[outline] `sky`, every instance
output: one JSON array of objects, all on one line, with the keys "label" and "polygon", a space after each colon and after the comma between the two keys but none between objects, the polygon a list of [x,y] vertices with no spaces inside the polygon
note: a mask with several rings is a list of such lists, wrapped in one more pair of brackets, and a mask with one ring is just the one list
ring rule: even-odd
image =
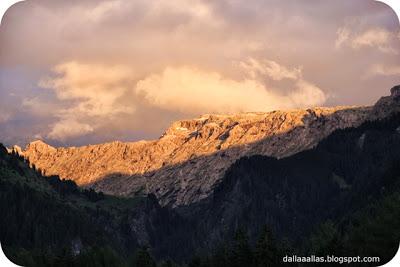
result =
[{"label": "sky", "polygon": [[92,144],[117,140],[126,141],[157,139],[173,121],[211,113],[230,113],[345,105],[372,105],[393,86],[400,83],[400,30],[398,17],[387,5],[371,0],[250,0],[190,0],[28,0],[12,6],[4,16],[0,29],[0,141],[8,145],[17,144],[22,145],[39,138],[51,144],[65,146]]}]

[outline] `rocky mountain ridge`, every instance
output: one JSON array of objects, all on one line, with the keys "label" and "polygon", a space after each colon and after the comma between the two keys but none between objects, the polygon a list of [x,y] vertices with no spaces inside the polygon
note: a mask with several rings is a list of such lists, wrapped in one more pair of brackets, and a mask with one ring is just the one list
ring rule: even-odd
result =
[{"label": "rocky mountain ridge", "polygon": [[232,115],[205,115],[193,120],[184,120],[173,123],[158,140],[129,143],[116,142],[80,147],[54,148],[41,141],[32,142],[23,150],[17,147],[12,148],[27,159],[46,175],[58,175],[62,178],[74,180],[80,186],[91,187],[109,194],[128,196],[140,193],[154,193],[163,205],[174,207],[194,203],[209,196],[225,172],[235,161],[244,156],[261,155],[271,156],[279,158],[288,156],[313,147],[321,140],[337,129],[357,126],[367,120],[384,117],[391,113],[399,111],[399,87],[393,87],[391,96],[380,99],[374,107],[352,107],[316,108],[304,110],[276,111],[265,113],[247,113]]}]

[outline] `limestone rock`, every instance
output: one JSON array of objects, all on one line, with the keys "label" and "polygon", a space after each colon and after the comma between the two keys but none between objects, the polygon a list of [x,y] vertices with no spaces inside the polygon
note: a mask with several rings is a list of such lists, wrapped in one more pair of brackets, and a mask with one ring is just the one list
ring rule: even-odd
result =
[{"label": "limestone rock", "polygon": [[178,121],[172,124],[158,140],[129,143],[116,142],[79,147],[63,148],[54,148],[40,141],[32,142],[21,154],[47,175],[58,175],[62,178],[74,180],[80,186],[91,187],[106,193],[126,196],[141,192],[156,194],[162,205],[174,206],[185,205],[196,202],[210,195],[230,165],[240,158],[257,154],[278,157],[285,157],[315,146],[318,142],[337,129],[357,126],[369,119],[383,117],[400,107],[392,96],[380,100],[375,107],[353,107],[315,108],[306,110],[276,111],[265,113],[246,113],[230,115],[205,115],[195,119]]}]

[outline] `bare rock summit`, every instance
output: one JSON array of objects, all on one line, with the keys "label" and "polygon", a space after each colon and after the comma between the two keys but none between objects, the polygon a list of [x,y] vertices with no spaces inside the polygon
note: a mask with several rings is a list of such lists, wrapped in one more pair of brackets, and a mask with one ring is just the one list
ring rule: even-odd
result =
[{"label": "bare rock summit", "polygon": [[40,141],[30,143],[25,150],[18,152],[43,171],[45,175],[58,175],[62,178],[74,180],[79,186],[90,187],[110,194],[126,196],[142,192],[155,194],[163,206],[178,206],[191,204],[209,196],[231,164],[241,157],[259,154],[277,157],[285,157],[313,147],[321,140],[337,129],[356,126],[367,120],[386,116],[391,112],[399,112],[398,94],[399,88],[391,90],[392,96],[381,99],[374,107],[351,107],[317,108],[304,110],[278,111],[263,113],[246,113],[231,115],[205,115],[195,119],[174,122],[158,140],[127,143],[115,142],[79,147],[55,148]]}]

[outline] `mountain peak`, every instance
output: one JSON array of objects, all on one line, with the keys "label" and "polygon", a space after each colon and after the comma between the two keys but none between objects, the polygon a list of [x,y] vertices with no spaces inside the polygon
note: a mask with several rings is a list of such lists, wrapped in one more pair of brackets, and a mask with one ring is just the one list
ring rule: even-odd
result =
[{"label": "mountain peak", "polygon": [[400,95],[400,85],[396,85],[398,86],[393,86],[395,87],[391,88],[391,96],[394,97],[399,97]]},{"label": "mountain peak", "polygon": [[139,190],[145,189],[147,193],[154,193],[163,205],[182,205],[195,202],[207,197],[229,167],[235,161],[244,156],[263,155],[278,157],[285,157],[312,147],[334,130],[358,125],[365,121],[371,108],[333,107],[335,108],[316,108],[301,110],[244,113],[223,115],[204,115],[198,118],[173,122],[160,139],[146,142],[122,143],[111,143],[72,148],[54,148],[41,141],[36,141],[28,145],[23,155],[48,175],[58,175],[64,179],[72,179],[80,186],[89,186],[106,193],[120,195],[130,195]]},{"label": "mountain peak", "polygon": [[51,152],[56,150],[55,148],[49,145],[43,141],[41,140],[36,140],[30,143],[26,146],[25,151],[36,151],[42,153],[46,153]]},{"label": "mountain peak", "polygon": [[80,186],[89,186],[106,193],[120,195],[130,195],[139,190],[145,189],[147,193],[154,193],[163,205],[183,205],[195,202],[207,197],[229,167],[239,158],[255,155],[263,155],[282,158],[313,147],[320,141],[337,129],[358,126],[367,120],[379,119],[399,110],[398,86],[391,90],[392,96],[382,97],[374,107],[340,107],[324,108],[320,107],[302,110],[242,113],[225,115],[217,114],[209,114],[193,119],[175,121],[158,140],[144,142],[124,143],[118,142],[80,147],[62,148],[54,148],[39,140],[29,144],[23,154],[32,163],[50,175],[58,175],[64,179],[72,179]]},{"label": "mountain peak", "polygon": [[395,113],[400,112],[400,85],[398,85],[393,87],[390,91],[391,95],[389,96],[381,97],[374,106],[373,109],[371,116],[373,119],[377,119],[386,117],[391,114]]}]

